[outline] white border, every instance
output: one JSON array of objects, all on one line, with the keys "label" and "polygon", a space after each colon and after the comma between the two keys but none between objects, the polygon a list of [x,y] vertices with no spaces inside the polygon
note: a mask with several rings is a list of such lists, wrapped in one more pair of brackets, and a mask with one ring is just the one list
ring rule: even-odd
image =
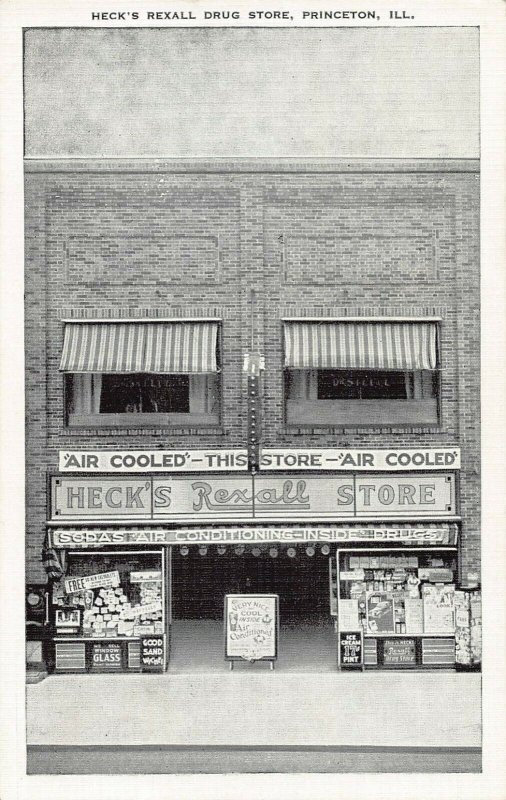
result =
[{"label": "white border", "polygon": [[[504,189],[504,4],[498,0],[425,2],[418,0],[403,5],[415,9],[417,26],[479,25],[481,29],[482,121],[482,236],[483,386],[483,564],[485,577],[484,770],[483,775],[337,775],[101,776],[25,776],[24,741],[24,543],[20,533],[24,528],[23,403],[23,195],[21,27],[26,26],[89,26],[89,9],[116,10],[118,2],[82,0],[78,3],[4,0],[0,9],[3,59],[2,71],[1,216],[4,315],[2,321],[2,413],[3,469],[1,495],[3,501],[0,574],[4,642],[0,652],[2,671],[2,786],[0,794],[4,800],[35,800],[132,798],[175,797],[179,800],[214,797],[223,800],[242,798],[345,798],[426,798],[433,795],[446,800],[503,800],[506,792],[504,686],[505,671],[504,614],[505,561],[503,466],[504,417],[504,300],[505,296]],[[168,5],[142,0],[121,4],[127,10],[151,5],[161,9]],[[206,7],[202,0],[179,0],[177,8]],[[371,7],[402,7],[398,0],[386,4],[380,0]],[[296,7],[297,1],[281,1],[276,8]],[[229,7],[240,8],[245,0],[235,0]],[[264,0],[261,7],[274,7],[274,0]],[[331,7],[347,7],[341,0],[334,0]],[[226,8],[224,2],[216,2],[212,8]]]}]

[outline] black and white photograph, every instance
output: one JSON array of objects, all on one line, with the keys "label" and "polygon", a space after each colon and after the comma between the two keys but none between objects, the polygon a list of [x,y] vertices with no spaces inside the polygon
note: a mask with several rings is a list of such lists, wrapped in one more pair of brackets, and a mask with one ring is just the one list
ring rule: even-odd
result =
[{"label": "black and white photograph", "polygon": [[[503,274],[485,202],[492,172],[490,63],[496,13],[449,9],[451,24],[415,6],[320,4],[145,3],[58,9],[23,14],[20,3],[5,4],[2,24],[15,48],[17,106],[7,126],[18,132],[10,176],[20,186],[13,202],[13,238],[21,236],[12,287],[2,254],[3,301],[17,297],[16,337],[4,335],[3,391],[14,369],[16,388],[1,412],[8,445],[2,473],[3,507],[11,502],[1,548],[16,540],[17,574],[7,567],[2,606],[6,656],[16,648],[15,738],[25,777],[6,781],[5,798],[296,798],[423,798],[436,791],[444,800],[500,800],[504,758],[486,749],[491,730],[503,731],[504,696],[496,694],[495,723],[486,694],[488,675],[500,683],[504,658],[503,507],[498,460],[504,408],[496,388],[503,386]],[[5,188],[2,239],[10,246]]]}]

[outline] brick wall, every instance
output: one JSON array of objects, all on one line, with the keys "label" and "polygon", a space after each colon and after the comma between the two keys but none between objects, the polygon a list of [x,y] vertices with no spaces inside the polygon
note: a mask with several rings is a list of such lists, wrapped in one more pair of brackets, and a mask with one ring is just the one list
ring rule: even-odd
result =
[{"label": "brick wall", "polygon": [[[479,311],[478,176],[475,162],[348,161],[344,162],[122,162],[27,162],[26,178],[27,526],[27,570],[30,581],[45,580],[39,559],[46,515],[46,471],[56,468],[59,448],[243,447],[246,440],[245,388],[241,368],[244,353],[252,347],[265,353],[263,428],[265,446],[461,446],[463,463],[460,494],[463,521],[462,572],[479,568]],[[66,430],[63,424],[63,381],[58,366],[63,338],[62,320],[72,315],[92,317],[95,313],[115,317],[214,315],[222,318],[222,427],[210,430]],[[442,408],[441,427],[288,430],[283,422],[282,317],[305,316],[441,316]]]}]

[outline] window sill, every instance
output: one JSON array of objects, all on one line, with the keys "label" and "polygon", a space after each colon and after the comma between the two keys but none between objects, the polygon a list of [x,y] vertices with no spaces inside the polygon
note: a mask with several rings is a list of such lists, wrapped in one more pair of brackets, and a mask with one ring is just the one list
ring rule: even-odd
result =
[{"label": "window sill", "polygon": [[302,426],[293,424],[284,426],[281,433],[286,436],[329,436],[376,435],[388,434],[393,435],[420,434],[424,435],[431,434],[442,434],[444,431],[442,426],[436,425],[373,425],[351,426],[336,426],[310,425]]},{"label": "window sill", "polygon": [[286,423],[287,427],[334,428],[342,428],[357,427],[361,428],[382,427],[439,427],[436,398],[420,400],[320,400],[308,401],[288,400],[286,404]]},{"label": "window sill", "polygon": [[190,413],[172,414],[156,414],[152,413],[140,414],[95,414],[85,415],[69,414],[66,430],[81,429],[137,429],[142,430],[174,428],[215,427],[220,425],[218,415]]},{"label": "window sill", "polygon": [[58,437],[56,441],[61,443],[61,436],[71,439],[105,439],[123,437],[141,437],[155,439],[160,436],[167,437],[212,436],[224,436],[229,434],[222,427],[206,426],[194,428],[189,426],[183,427],[163,427],[157,428],[153,427],[137,428],[64,428],[55,433]]}]

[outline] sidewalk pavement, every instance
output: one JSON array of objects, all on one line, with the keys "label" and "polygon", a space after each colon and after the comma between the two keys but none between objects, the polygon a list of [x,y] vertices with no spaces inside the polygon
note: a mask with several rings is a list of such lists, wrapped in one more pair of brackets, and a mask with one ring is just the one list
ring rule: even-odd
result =
[{"label": "sidewalk pavement", "polygon": [[53,675],[40,683],[27,686],[27,742],[29,746],[208,747],[358,747],[456,749],[479,748],[481,744],[481,676],[477,673],[385,671],[358,673],[293,673],[264,670],[261,664],[255,672],[237,671],[223,673],[80,675]]}]

